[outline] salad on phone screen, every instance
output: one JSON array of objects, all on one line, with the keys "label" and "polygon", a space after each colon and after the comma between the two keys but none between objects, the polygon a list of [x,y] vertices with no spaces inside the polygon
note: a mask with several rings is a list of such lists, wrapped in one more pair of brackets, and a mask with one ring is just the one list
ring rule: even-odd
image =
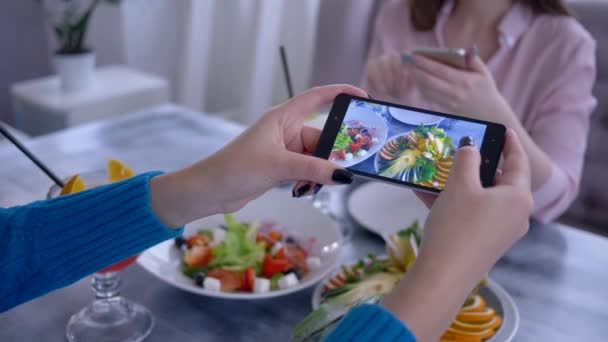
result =
[{"label": "salad on phone screen", "polygon": [[342,124],[338,133],[330,156],[330,160],[335,161],[349,161],[355,158],[359,158],[367,156],[373,146],[380,142],[376,136],[376,128],[366,127],[360,120],[352,120],[342,123]]}]

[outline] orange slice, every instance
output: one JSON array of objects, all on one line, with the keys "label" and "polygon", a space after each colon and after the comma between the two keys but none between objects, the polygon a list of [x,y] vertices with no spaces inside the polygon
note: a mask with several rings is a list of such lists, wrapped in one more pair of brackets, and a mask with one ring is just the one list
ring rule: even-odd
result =
[{"label": "orange slice", "polygon": [[480,331],[474,332],[470,331],[466,331],[456,328],[452,326],[446,331],[446,335],[457,337],[469,337],[481,339],[486,339],[492,337],[495,333],[496,332],[492,329],[488,329]]},{"label": "orange slice", "polygon": [[471,323],[467,323],[457,320],[452,323],[452,327],[463,331],[474,332],[478,332],[491,329],[495,329],[501,325],[502,321],[501,316],[494,316],[493,318],[486,322]]},{"label": "orange slice", "polygon": [[118,160],[110,159],[108,162],[108,173],[110,182],[115,182],[123,180],[127,178],[133,177],[135,174],[133,170],[128,166],[124,163]]},{"label": "orange slice", "polygon": [[470,298],[465,305],[461,308],[460,313],[465,312],[477,312],[484,311],[486,308],[486,303],[484,299],[479,295],[475,295]]},{"label": "orange slice", "polygon": [[496,312],[491,308],[488,307],[481,311],[458,312],[456,319],[462,322],[469,323],[482,323],[490,321],[495,315],[496,317]]},{"label": "orange slice", "polygon": [[64,195],[76,193],[82,191],[86,189],[86,187],[80,175],[76,174],[76,175],[72,176],[64,186],[61,191],[59,195]]},{"label": "orange slice", "polygon": [[459,336],[451,334],[446,334],[441,337],[441,338],[440,342],[482,342],[482,339],[477,337]]}]

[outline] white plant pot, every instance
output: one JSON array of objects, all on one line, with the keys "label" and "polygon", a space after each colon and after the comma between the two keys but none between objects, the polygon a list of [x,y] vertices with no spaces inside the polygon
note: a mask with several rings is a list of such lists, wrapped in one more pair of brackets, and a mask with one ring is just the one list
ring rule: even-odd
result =
[{"label": "white plant pot", "polygon": [[74,54],[54,54],[54,63],[55,69],[60,79],[61,87],[62,91],[66,93],[81,91],[84,91],[92,85],[94,79],[95,61],[95,53],[91,52],[84,52],[86,53]]}]

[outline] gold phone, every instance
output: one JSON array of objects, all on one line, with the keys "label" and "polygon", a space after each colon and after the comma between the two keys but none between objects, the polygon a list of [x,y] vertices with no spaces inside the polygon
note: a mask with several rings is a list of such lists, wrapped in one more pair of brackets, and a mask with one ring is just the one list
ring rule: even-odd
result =
[{"label": "gold phone", "polygon": [[419,48],[412,50],[412,54],[418,54],[450,66],[462,69],[467,69],[467,64],[466,60],[467,50],[463,48]]}]

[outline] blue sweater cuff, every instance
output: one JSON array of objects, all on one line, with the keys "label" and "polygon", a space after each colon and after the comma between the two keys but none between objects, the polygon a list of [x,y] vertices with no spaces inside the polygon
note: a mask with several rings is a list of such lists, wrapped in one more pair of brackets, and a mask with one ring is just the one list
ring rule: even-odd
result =
[{"label": "blue sweater cuff", "polygon": [[10,281],[10,284],[0,284],[0,312],[50,291],[70,284],[105,267],[129,257],[165,240],[181,235],[184,229],[171,229],[160,222],[150,207],[149,192],[149,180],[161,172],[151,172],[122,181],[75,194],[8,209],[11,217],[4,228],[23,237],[13,242],[9,265],[0,261],[0,270],[7,271],[0,278]]},{"label": "blue sweater cuff", "polygon": [[388,341],[415,342],[416,338],[408,328],[397,318],[390,312],[381,306],[369,304],[362,304],[352,309],[342,320],[336,328],[325,340],[325,342],[332,342],[353,341],[357,342]]}]

